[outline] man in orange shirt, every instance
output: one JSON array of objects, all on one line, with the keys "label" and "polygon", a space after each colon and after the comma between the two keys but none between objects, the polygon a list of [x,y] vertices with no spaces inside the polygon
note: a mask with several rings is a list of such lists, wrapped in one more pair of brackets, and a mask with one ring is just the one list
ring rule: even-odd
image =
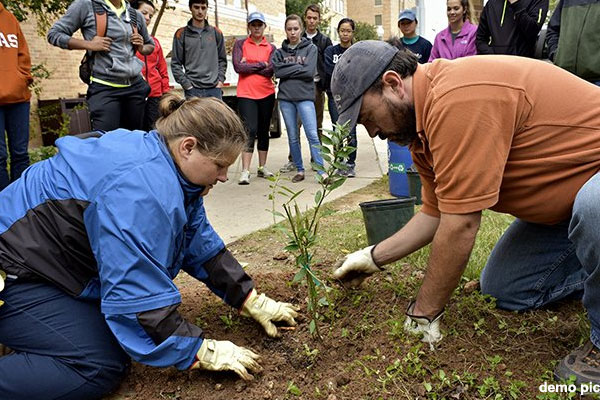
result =
[{"label": "man in orange shirt", "polygon": [[[30,57],[28,47],[16,18],[0,2],[0,73],[2,77],[2,83],[0,87],[0,191],[19,177],[29,164],[28,148],[29,134],[29,111],[31,94],[28,87],[32,82]],[[8,154],[10,154],[10,177],[7,171],[7,162]],[[8,151],[6,138],[8,138]]]},{"label": "man in orange shirt", "polygon": [[466,266],[479,228],[482,210],[489,209],[514,215],[516,219],[496,245],[481,275],[482,292],[497,298],[497,306],[511,310],[523,310],[537,308],[571,295],[582,296],[591,324],[590,342],[566,357],[554,371],[558,379],[576,375],[578,382],[600,382],[600,254],[600,173],[600,88],[544,62],[510,56],[485,56],[437,61],[420,66],[414,56],[382,42],[362,41],[351,47],[339,60],[332,78],[332,92],[340,115],[339,122],[363,123],[370,136],[409,145],[423,184],[423,207],[403,229],[380,243],[348,255],[333,275],[354,286],[386,264],[400,259],[432,242],[426,275],[415,299],[408,307],[405,330],[422,335],[425,342],[434,343],[442,339],[439,324],[444,309]]}]

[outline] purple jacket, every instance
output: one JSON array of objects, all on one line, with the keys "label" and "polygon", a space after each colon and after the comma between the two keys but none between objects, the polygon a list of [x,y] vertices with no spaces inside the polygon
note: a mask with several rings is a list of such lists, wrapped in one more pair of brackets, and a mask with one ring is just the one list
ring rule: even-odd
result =
[{"label": "purple jacket", "polygon": [[467,19],[464,23],[460,33],[458,35],[453,44],[450,30],[450,26],[437,34],[434,43],[429,60],[430,62],[438,58],[453,59],[477,54],[475,40],[476,38],[477,26],[470,23]]}]

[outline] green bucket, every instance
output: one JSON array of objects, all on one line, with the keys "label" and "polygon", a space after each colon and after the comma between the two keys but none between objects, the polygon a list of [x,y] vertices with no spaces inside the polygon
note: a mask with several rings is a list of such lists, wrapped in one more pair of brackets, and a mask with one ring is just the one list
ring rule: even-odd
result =
[{"label": "green bucket", "polygon": [[389,199],[365,202],[359,204],[362,212],[366,230],[368,244],[371,245],[377,244],[395,233],[401,228],[413,217],[414,213],[415,197],[403,198]]},{"label": "green bucket", "polygon": [[421,182],[420,177],[417,171],[406,170],[408,171],[406,172],[407,176],[409,189],[409,196],[416,198],[415,204],[418,205],[422,204],[421,193]]}]

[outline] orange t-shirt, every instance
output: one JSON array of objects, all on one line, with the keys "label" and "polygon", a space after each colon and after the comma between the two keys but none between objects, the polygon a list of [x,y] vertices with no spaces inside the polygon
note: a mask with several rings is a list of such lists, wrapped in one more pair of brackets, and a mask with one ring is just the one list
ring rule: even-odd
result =
[{"label": "orange t-shirt", "polygon": [[422,178],[423,190],[423,212],[436,217],[441,213],[462,214],[488,209],[511,214],[526,221],[544,224],[556,224],[570,217],[575,196],[584,183],[600,169],[600,88],[548,63],[521,57],[492,55],[463,58],[451,61],[440,59],[428,65],[419,65],[413,77],[413,93],[419,137],[411,146],[412,156]]},{"label": "orange t-shirt", "polygon": [[270,69],[270,74],[266,76],[257,72],[247,73],[239,72],[237,91],[237,97],[253,99],[262,99],[275,93],[275,88],[272,79],[272,66],[270,60],[271,55],[274,50],[274,46],[267,42],[265,37],[258,45],[249,37],[243,41],[242,48],[242,55],[246,60],[246,65],[251,65],[255,63],[265,63]]}]

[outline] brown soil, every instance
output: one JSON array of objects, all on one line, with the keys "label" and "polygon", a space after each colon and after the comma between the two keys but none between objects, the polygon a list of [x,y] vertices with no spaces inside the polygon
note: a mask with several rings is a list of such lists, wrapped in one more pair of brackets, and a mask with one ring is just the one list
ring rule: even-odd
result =
[{"label": "brown soil", "polygon": [[[373,277],[356,291],[334,290],[332,305],[320,325],[323,341],[315,340],[308,331],[308,317],[301,312],[297,329],[283,332],[281,339],[269,339],[257,323],[237,315],[204,287],[188,276],[177,279],[183,297],[182,314],[202,327],[207,337],[229,341],[251,348],[261,355],[264,369],[253,381],[245,382],[232,373],[214,373],[202,371],[182,372],[173,368],[159,369],[134,363],[130,374],[112,399],[229,399],[260,400],[293,398],[304,399],[419,399],[430,398],[473,399],[494,398],[494,392],[485,392],[487,377],[493,377],[504,399],[511,398],[507,388],[513,380],[524,381],[514,399],[536,398],[538,385],[551,378],[542,374],[552,368],[552,361],[565,354],[581,337],[579,316],[582,307],[577,303],[565,303],[553,310],[522,314],[499,311],[487,305],[479,292],[465,289],[448,307],[444,321],[445,338],[435,351],[402,333],[403,314],[409,298],[418,286],[422,273],[406,264],[400,264],[397,268]],[[258,239],[249,236],[229,246],[239,260],[249,263],[248,272],[254,279],[259,290],[278,300],[294,303],[306,311],[305,288],[288,285],[296,270],[291,255],[286,257],[282,240],[260,234]],[[382,190],[372,186],[332,203],[335,210],[356,210],[358,202],[380,198]],[[326,266],[340,254],[321,254]],[[327,276],[330,268],[320,265],[322,275]],[[448,383],[440,377],[439,370],[444,370]],[[433,388],[429,393],[424,382],[431,382]]]}]

